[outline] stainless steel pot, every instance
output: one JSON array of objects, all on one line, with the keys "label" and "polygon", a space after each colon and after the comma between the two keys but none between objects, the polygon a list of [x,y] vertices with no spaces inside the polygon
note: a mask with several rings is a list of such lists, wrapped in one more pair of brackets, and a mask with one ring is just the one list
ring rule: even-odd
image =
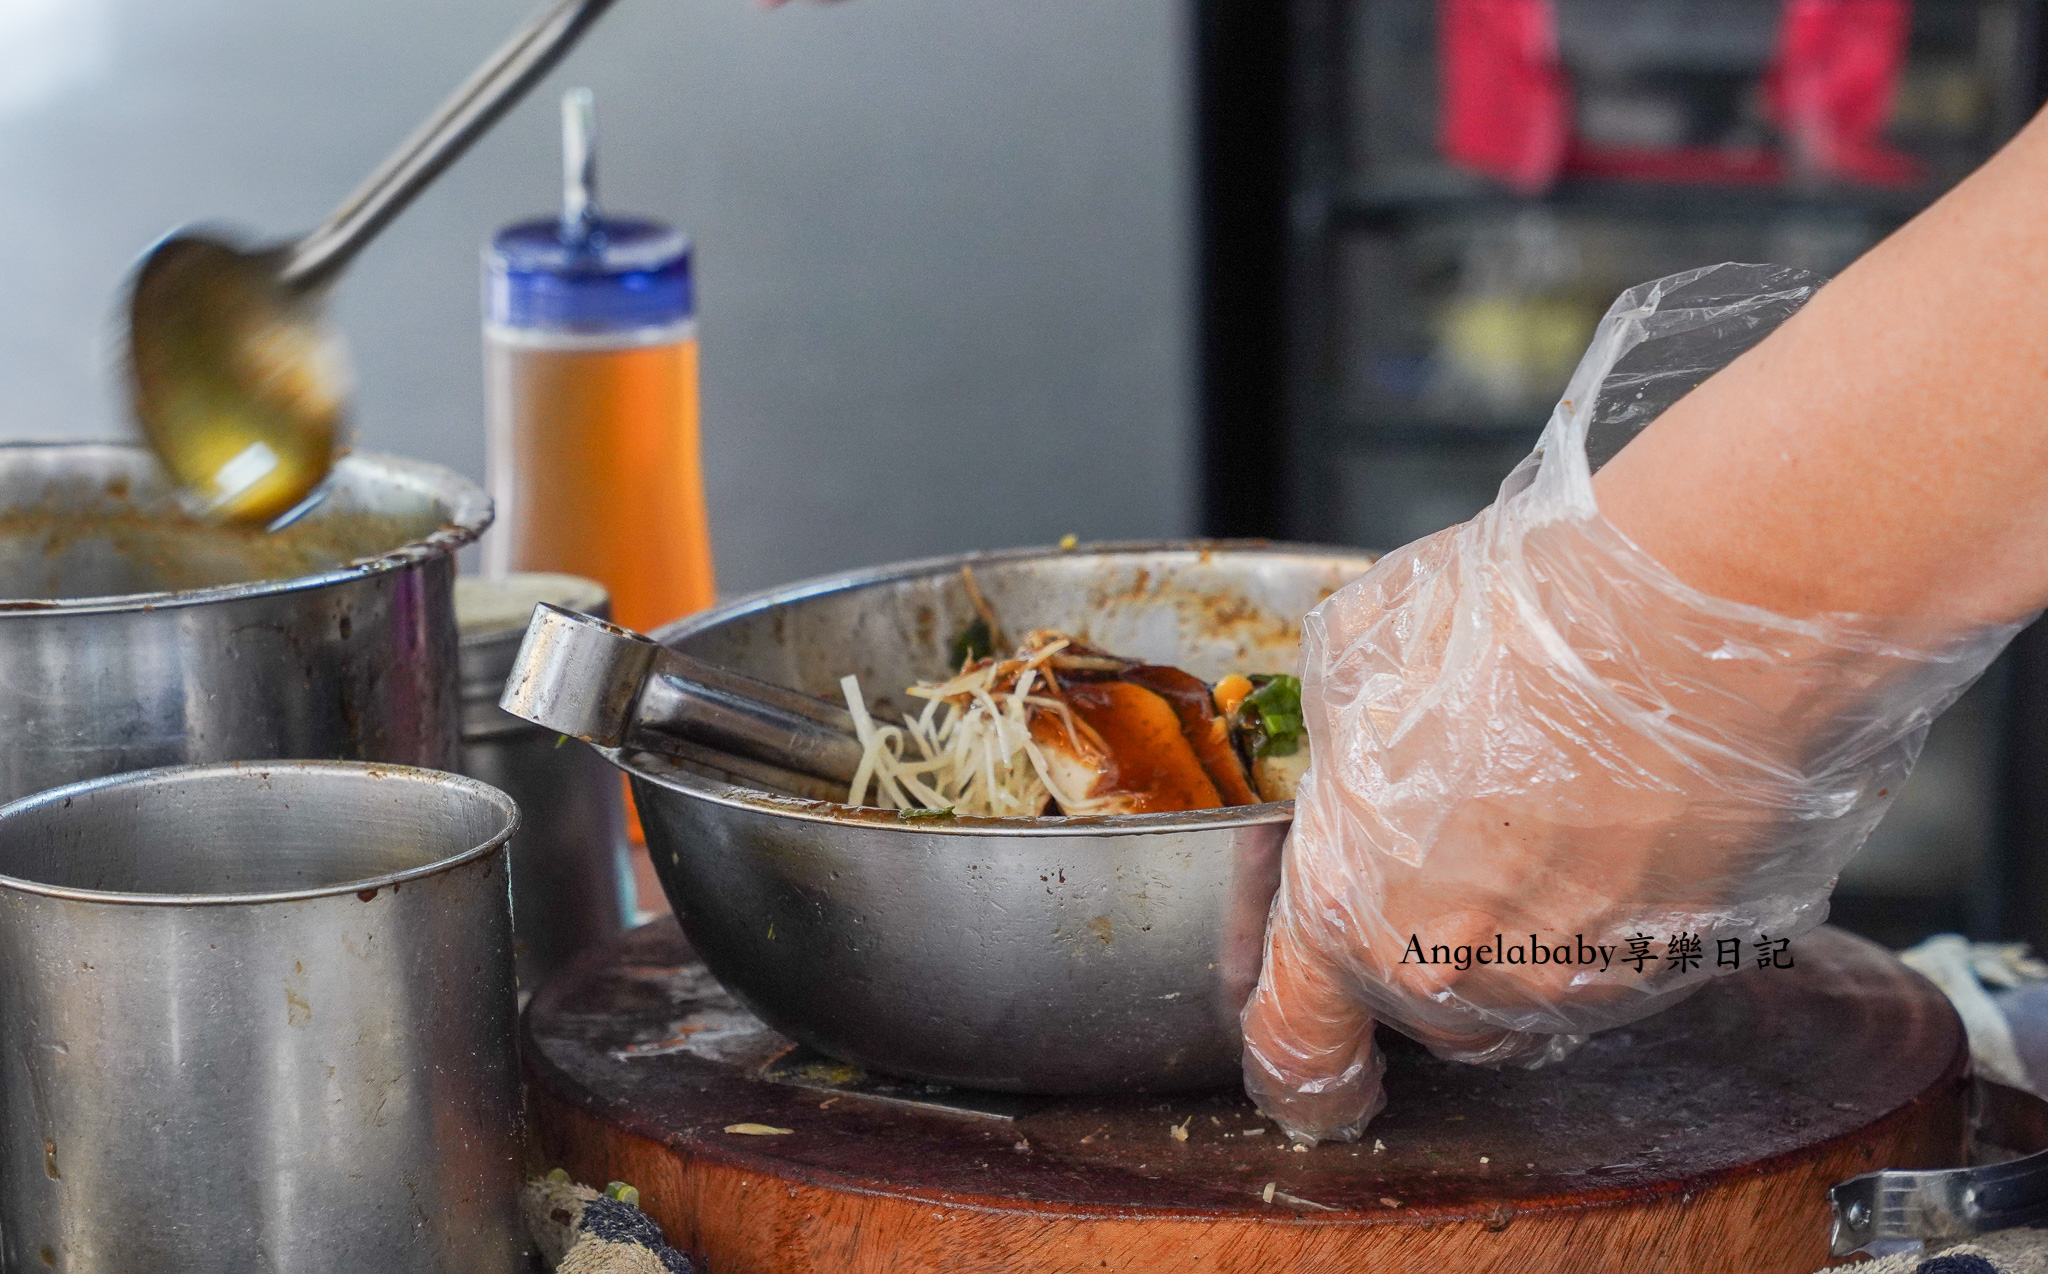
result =
[{"label": "stainless steel pot", "polygon": [[506,844],[518,820],[511,798],[469,778],[401,767],[312,762],[167,768],[78,784],[0,808],[0,1042],[0,1229],[9,1270],[232,1272],[511,1271],[523,1245],[516,1242],[517,1098]]},{"label": "stainless steel pot", "polygon": [[456,764],[459,720],[452,586],[455,550],[477,536],[490,521],[490,502],[478,487],[443,469],[389,457],[357,454],[338,464],[327,500],[281,533],[203,526],[180,516],[152,459],[140,449],[106,443],[0,445],[0,734],[0,801],[86,778],[170,763],[287,757],[379,760],[451,768]]},{"label": "stainless steel pot", "polygon": [[461,771],[513,796],[521,810],[521,829],[511,846],[516,965],[522,1000],[582,950],[624,928],[629,866],[624,828],[622,783],[591,749],[562,746],[561,736],[513,716],[497,706],[533,608],[541,601],[600,616],[609,614],[609,594],[595,581],[562,574],[516,573],[503,577],[461,577],[456,584],[463,706]]},{"label": "stainless steel pot", "polygon": [[[654,865],[685,932],[718,979],[775,1028],[831,1055],[888,1073],[991,1089],[1053,1093],[1200,1087],[1234,1083],[1239,1063],[1238,1014],[1259,969],[1262,937],[1291,805],[1089,819],[903,821],[895,813],[786,798],[721,781],[714,770],[645,752],[609,753],[631,778]],[[834,699],[840,675],[855,672],[877,714],[907,709],[906,685],[945,674],[950,642],[976,615],[959,570],[968,563],[1007,630],[1055,627],[1117,652],[1178,665],[1211,681],[1229,671],[1293,671],[1302,613],[1371,565],[1366,554],[1259,544],[1150,544],[1007,552],[922,562],[798,585],[690,617],[661,631],[663,642],[710,663]]]}]

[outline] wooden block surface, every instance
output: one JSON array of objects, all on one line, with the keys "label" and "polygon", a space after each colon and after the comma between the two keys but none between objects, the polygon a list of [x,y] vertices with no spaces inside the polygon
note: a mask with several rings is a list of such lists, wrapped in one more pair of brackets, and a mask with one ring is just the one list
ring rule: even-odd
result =
[{"label": "wooden block surface", "polygon": [[[630,1180],[674,1241],[707,1257],[716,1274],[795,1271],[1373,1270],[1377,1271],[1810,1270],[1827,1260],[1826,1185],[1873,1168],[1961,1163],[1966,1049],[1959,1022],[1936,990],[1872,944],[1829,929],[1798,940],[1793,970],[1752,970],[1719,981],[1668,1013],[1601,1035],[1553,1069],[1493,1071],[1441,1062],[1387,1032],[1389,1105],[1362,1143],[1293,1151],[1237,1092],[1054,1100],[1011,1121],[932,1112],[756,1079],[758,1069],[790,1046],[722,992],[666,918],[615,941],[544,988],[525,1017],[523,1046],[539,1166],[564,1166],[583,1181]],[[743,1123],[790,1130],[773,1136],[726,1132]]]}]

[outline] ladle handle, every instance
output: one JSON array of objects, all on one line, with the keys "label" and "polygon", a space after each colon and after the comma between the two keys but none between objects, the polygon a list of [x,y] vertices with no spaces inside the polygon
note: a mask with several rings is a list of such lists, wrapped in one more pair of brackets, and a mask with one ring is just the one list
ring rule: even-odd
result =
[{"label": "ladle handle", "polygon": [[615,0],[557,0],[525,24],[449,97],[383,164],[320,225],[292,245],[280,275],[285,285],[301,290],[314,290],[329,281],[377,234],[558,62]]}]

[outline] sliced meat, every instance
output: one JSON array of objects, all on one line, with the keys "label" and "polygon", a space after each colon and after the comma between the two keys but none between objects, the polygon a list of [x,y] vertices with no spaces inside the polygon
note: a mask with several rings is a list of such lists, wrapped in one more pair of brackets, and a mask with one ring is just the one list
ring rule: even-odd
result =
[{"label": "sliced meat", "polygon": [[1180,728],[1178,715],[1165,699],[1139,685],[1117,680],[1069,683],[1064,698],[1083,729],[1083,739],[1073,739],[1058,714],[1047,712],[1035,715],[1031,730],[1061,791],[1084,794],[1088,813],[1149,813],[1220,807],[1223,801]]},{"label": "sliced meat", "polygon": [[1219,804],[1234,806],[1257,804],[1261,799],[1251,787],[1224,718],[1217,712],[1209,686],[1191,674],[1171,666],[1139,665],[1121,674],[1124,681],[1141,685],[1167,701],[1173,708],[1181,730],[1221,798]]}]

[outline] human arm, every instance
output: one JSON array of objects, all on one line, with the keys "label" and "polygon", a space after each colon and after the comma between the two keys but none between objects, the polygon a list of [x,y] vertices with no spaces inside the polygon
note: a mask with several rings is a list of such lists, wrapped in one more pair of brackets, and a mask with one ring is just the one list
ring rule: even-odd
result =
[{"label": "human arm", "polygon": [[1303,789],[1260,987],[1246,1011],[1247,1085],[1268,1113],[1302,1136],[1351,1135],[1377,1106],[1376,1013],[1450,1057],[1526,1062],[1560,1054],[1580,1034],[1651,1012],[1699,983],[1532,968],[1452,971],[1403,965],[1396,948],[1405,934],[1455,946],[1505,932],[1621,934],[1638,925],[1745,935],[1817,924],[1834,872],[1876,820],[1909,767],[1925,725],[2048,593],[2048,469],[2048,240],[2032,232],[2032,211],[2048,194],[2048,126],[2037,120],[1992,163],[1832,283],[1773,334],[1665,411],[1578,491],[1542,507],[1529,492],[1401,553],[1311,619],[1305,704],[1316,758]]},{"label": "human arm", "polygon": [[2048,113],[2036,118],[1989,163],[1843,272],[1776,333],[1677,403],[1596,474],[1595,490],[1605,517],[1674,574],[1707,593],[1794,615],[1849,611],[1951,624],[2017,619],[2048,602],[2048,221]]}]

